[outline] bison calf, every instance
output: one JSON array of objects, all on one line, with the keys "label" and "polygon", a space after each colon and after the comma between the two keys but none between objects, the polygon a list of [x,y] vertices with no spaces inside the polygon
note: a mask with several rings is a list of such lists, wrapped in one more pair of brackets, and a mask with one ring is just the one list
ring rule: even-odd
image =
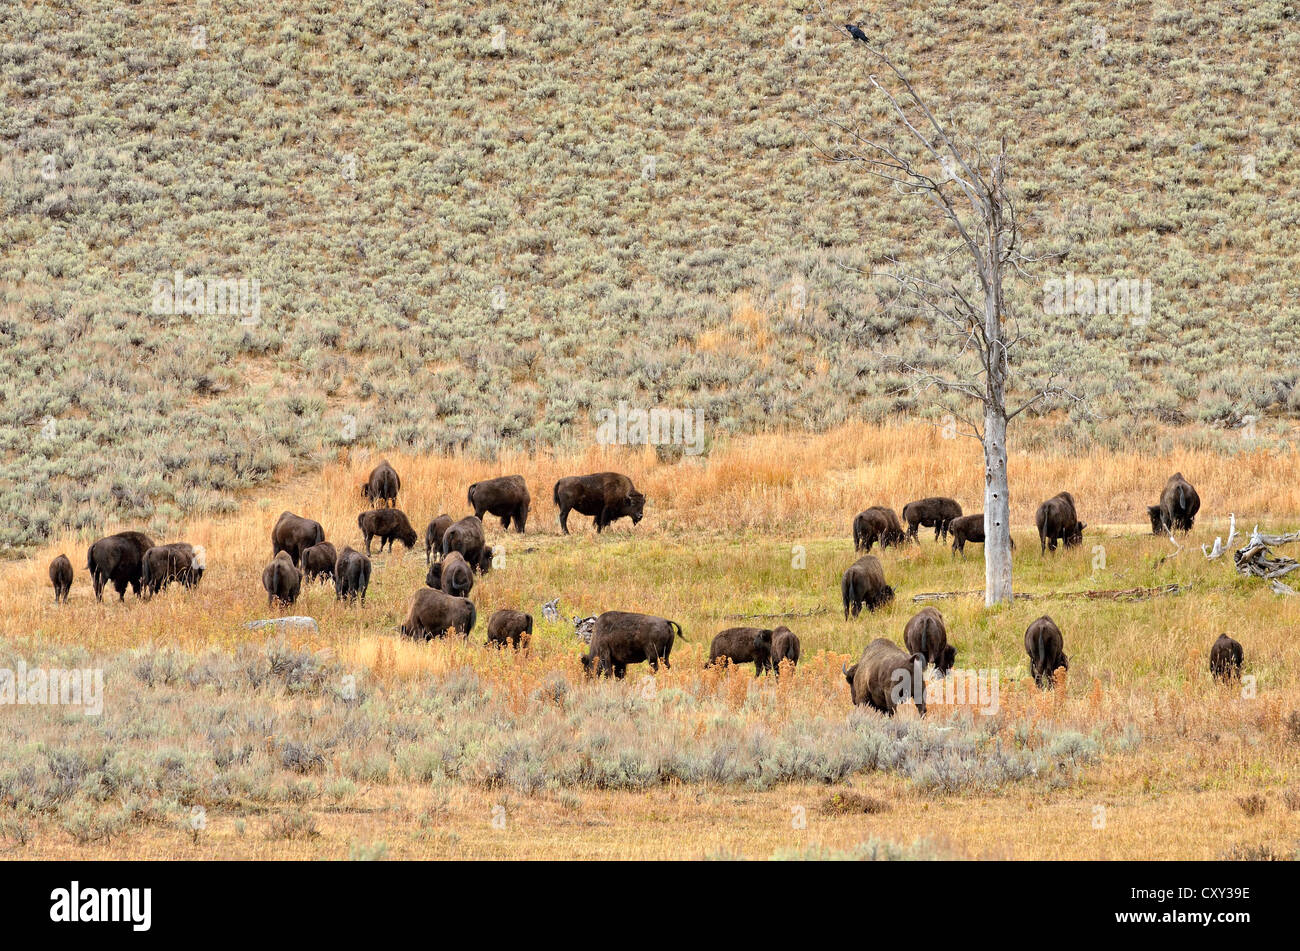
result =
[{"label": "bison calf", "polygon": [[273,607],[277,600],[287,606],[296,602],[300,592],[302,576],[288,552],[282,551],[277,553],[264,570],[262,577],[262,583],[268,594],[268,607]]},{"label": "bison calf", "polygon": [[711,667],[721,659],[737,664],[750,662],[754,664],[756,677],[771,667],[771,655],[773,630],[748,627],[728,628],[716,635],[711,644],[709,659],[705,667]]},{"label": "bison calf", "polygon": [[365,555],[346,545],[339,554],[333,570],[333,576],[337,600],[359,601],[364,605],[372,568],[371,560]]},{"label": "bison calf", "polygon": [[436,552],[441,553],[442,539],[447,529],[452,525],[453,521],[449,515],[441,514],[428,524],[425,535],[426,559],[426,564],[431,563],[431,553]]},{"label": "bison calf", "polygon": [[513,648],[526,647],[531,639],[533,628],[532,616],[518,610],[504,609],[494,613],[489,620],[486,646],[496,645],[501,646],[508,644]]},{"label": "bison calf", "polygon": [[[481,520],[474,516],[467,516],[449,526],[443,534],[441,552],[444,557],[452,551],[458,551],[471,566],[484,573],[483,563],[485,553],[491,551],[485,545],[484,531]],[[490,555],[487,563],[490,568]]]},{"label": "bison calf", "polygon": [[856,515],[853,524],[853,531],[855,550],[869,551],[875,542],[879,542],[882,548],[902,544],[905,536],[898,518],[892,509],[879,506],[873,506]]},{"label": "bison calf", "polygon": [[781,625],[774,629],[772,634],[771,665],[775,675],[779,677],[782,661],[788,661],[792,667],[797,665],[800,657],[801,647],[799,639],[788,627]]},{"label": "bison calf", "polygon": [[49,576],[55,592],[56,604],[67,602],[73,579],[73,567],[71,561],[65,554],[59,554],[49,565]]},{"label": "bison calf", "polygon": [[397,473],[389,463],[385,460],[372,470],[366,482],[361,484],[361,493],[372,505],[377,506],[383,505],[394,506],[401,486],[401,480]]},{"label": "bison calf", "polygon": [[589,644],[589,652],[580,658],[586,673],[607,676],[612,673],[616,678],[624,678],[628,664],[646,662],[657,672],[659,661],[670,669],[669,656],[676,636],[685,640],[681,627],[676,622],[659,617],[630,612],[612,611],[601,614],[596,620]]},{"label": "bison calf", "polygon": [[413,596],[406,621],[399,629],[401,634],[415,639],[430,640],[436,637],[442,637],[452,630],[467,638],[476,623],[476,608],[468,599],[450,596],[442,591],[426,587],[421,589]]},{"label": "bison calf", "polygon": [[380,552],[382,553],[386,544],[391,553],[393,541],[400,540],[409,551],[417,542],[417,535],[405,513],[395,508],[377,508],[361,513],[358,517],[358,525],[363,533],[367,556],[371,553],[370,546],[373,538],[378,537],[380,541]]},{"label": "bison calf", "polygon": [[1063,652],[1063,639],[1060,629],[1049,616],[1044,615],[1033,621],[1026,630],[1024,645],[1031,662],[1031,672],[1039,689],[1053,687],[1055,679],[1054,674],[1057,669],[1069,670],[1068,656]]},{"label": "bison calf", "polygon": [[301,559],[303,572],[307,581],[333,580],[338,554],[334,545],[328,542],[322,542],[303,551]]},{"label": "bison calf", "polygon": [[531,500],[524,478],[519,475],[511,475],[474,483],[467,489],[467,498],[475,516],[481,520],[485,512],[500,518],[504,530],[509,530],[512,521],[517,532],[524,533]]},{"label": "bison calf", "polygon": [[866,647],[858,662],[851,667],[842,666],[842,671],[851,689],[851,697],[855,705],[869,707],[892,717],[897,707],[912,698],[920,715],[924,717],[926,710],[924,670],[926,663],[925,654],[918,652],[909,654],[887,639],[879,637]]},{"label": "bison calf", "polygon": [[928,664],[936,668],[944,676],[952,667],[955,661],[956,648],[947,643],[946,627],[941,613],[934,607],[928,605],[911,618],[904,627],[904,645],[907,651],[924,655]]},{"label": "bison calf", "polygon": [[457,597],[467,597],[474,585],[473,570],[459,551],[452,551],[440,561],[431,565],[426,577],[426,585]]},{"label": "bison calf", "polygon": [[1214,680],[1224,682],[1232,680],[1240,680],[1244,656],[1242,645],[1224,632],[1212,645],[1209,655],[1209,668]]},{"label": "bison calf", "polygon": [[895,592],[885,581],[882,566],[875,556],[867,555],[861,558],[846,570],[842,578],[842,597],[846,621],[851,615],[856,617],[864,605],[871,612],[893,600]]}]

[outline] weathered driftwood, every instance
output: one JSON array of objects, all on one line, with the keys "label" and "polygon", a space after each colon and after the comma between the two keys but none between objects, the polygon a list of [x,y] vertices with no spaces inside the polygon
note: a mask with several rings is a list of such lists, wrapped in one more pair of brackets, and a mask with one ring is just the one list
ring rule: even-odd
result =
[{"label": "weathered driftwood", "polygon": [[[827,613],[828,608],[823,605],[808,611],[802,612],[789,612],[762,614],[730,614],[714,616],[726,620],[765,619],[811,617]],[[977,593],[982,596],[984,592],[982,590]]]},{"label": "weathered driftwood", "polygon": [[[1094,590],[1039,593],[1016,593],[1015,598],[1030,600],[1083,598],[1093,600],[1137,601],[1155,597],[1181,594],[1191,588],[1191,584],[1180,584],[1175,583],[1153,587],[1141,587],[1126,589]],[[924,593],[913,595],[913,602],[919,602],[973,596],[982,596],[984,592],[980,590],[964,591]]]},{"label": "weathered driftwood", "polygon": [[1256,525],[1248,543],[1233,554],[1237,572],[1246,577],[1258,577],[1268,581],[1272,590],[1280,594],[1293,595],[1298,593],[1292,588],[1278,579],[1300,568],[1300,562],[1287,556],[1275,554],[1271,548],[1300,540],[1300,532],[1277,535],[1262,534]]},{"label": "weathered driftwood", "polygon": [[1205,545],[1201,545],[1203,553],[1207,559],[1216,559],[1222,556],[1227,550],[1231,548],[1233,542],[1237,535],[1235,524],[1235,513],[1230,513],[1230,524],[1228,537],[1226,543],[1221,536],[1217,536],[1214,543],[1212,550],[1207,551]]}]

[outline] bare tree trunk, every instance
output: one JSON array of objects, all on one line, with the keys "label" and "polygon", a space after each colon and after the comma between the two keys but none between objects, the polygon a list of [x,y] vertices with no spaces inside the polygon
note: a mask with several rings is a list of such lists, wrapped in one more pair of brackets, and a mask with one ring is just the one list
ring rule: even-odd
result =
[{"label": "bare tree trunk", "polygon": [[1012,568],[1009,523],[1009,501],[1006,438],[1006,420],[1003,412],[990,406],[986,412],[983,444],[986,464],[985,485],[985,528],[986,606],[1012,601]]}]

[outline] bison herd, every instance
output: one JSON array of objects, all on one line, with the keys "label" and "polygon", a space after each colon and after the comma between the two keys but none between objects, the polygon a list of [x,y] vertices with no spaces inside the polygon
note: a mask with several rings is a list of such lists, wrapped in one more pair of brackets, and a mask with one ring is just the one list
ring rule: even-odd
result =
[{"label": "bison herd", "polygon": [[[425,586],[413,594],[400,634],[425,641],[454,632],[467,638],[477,623],[477,609],[469,598],[477,577],[491,571],[496,555],[485,539],[483,516],[499,517],[503,530],[525,533],[531,498],[523,476],[512,475],[475,482],[466,492],[473,513],[458,520],[442,513],[428,523],[424,536],[427,571]],[[396,506],[402,483],[398,473],[384,460],[360,486],[361,496],[373,506],[357,516],[366,551],[334,547],[319,522],[285,511],[271,528],[271,559],[261,574],[269,605],[294,605],[305,583],[333,582],[337,600],[364,603],[372,572],[372,542],[378,538],[380,553],[398,541],[411,550],[419,538],[407,515]],[[879,558],[869,553],[878,542],[882,550],[918,541],[919,527],[934,528],[936,542],[950,539],[954,555],[964,554],[965,544],[985,542],[984,515],[965,514],[953,498],[929,497],[904,505],[901,519],[891,508],[875,505],[854,516],[852,531],[855,550],[864,553],[842,574],[841,591],[845,619],[888,605],[895,597]],[[929,669],[942,678],[954,667],[956,654],[941,612],[928,606],[909,619],[903,629],[903,648],[882,637],[867,645],[857,663],[842,668],[854,702],[890,714],[910,696],[921,714],[925,713],[924,674]],[[206,570],[203,548],[182,541],[159,545],[142,532],[125,531],[94,541],[86,558],[97,601],[110,582],[123,601],[128,585],[140,599],[157,594],[174,581],[193,589]],[[623,678],[630,663],[668,666],[674,641],[685,638],[680,624],[663,617],[611,610],[594,618],[582,664],[588,674]],[[625,516],[638,525],[644,514],[645,498],[625,474],[606,472],[560,478],[552,492],[563,533],[571,511],[593,518],[596,531]],[[755,677],[770,671],[779,678],[782,664],[799,664],[800,640],[787,626],[773,628],[735,627],[721,631],[711,642],[707,664],[754,664]],[[1031,622],[1023,640],[1032,675],[1040,688],[1051,688],[1057,671],[1070,669],[1061,630],[1049,616]],[[1081,544],[1084,528],[1071,493],[1063,491],[1039,505],[1035,519],[1042,553]],[[1178,473],[1169,479],[1158,504],[1148,507],[1153,533],[1190,530],[1201,501],[1194,488]],[[528,647],[534,619],[522,610],[504,609],[494,612],[487,624],[487,645]],[[1210,649],[1210,670],[1215,679],[1240,678],[1243,659],[1242,646],[1224,633]],[[71,560],[60,554],[48,568],[57,603],[66,603],[74,575]],[[900,682],[914,685],[906,697],[896,689]]]}]

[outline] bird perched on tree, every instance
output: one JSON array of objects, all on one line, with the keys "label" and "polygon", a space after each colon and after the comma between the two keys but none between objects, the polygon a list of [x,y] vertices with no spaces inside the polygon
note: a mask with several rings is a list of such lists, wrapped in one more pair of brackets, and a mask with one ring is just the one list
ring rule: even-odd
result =
[{"label": "bird perched on tree", "polygon": [[853,39],[861,41],[865,44],[869,43],[868,37],[859,25],[851,24],[845,24],[845,28],[849,34]]}]

